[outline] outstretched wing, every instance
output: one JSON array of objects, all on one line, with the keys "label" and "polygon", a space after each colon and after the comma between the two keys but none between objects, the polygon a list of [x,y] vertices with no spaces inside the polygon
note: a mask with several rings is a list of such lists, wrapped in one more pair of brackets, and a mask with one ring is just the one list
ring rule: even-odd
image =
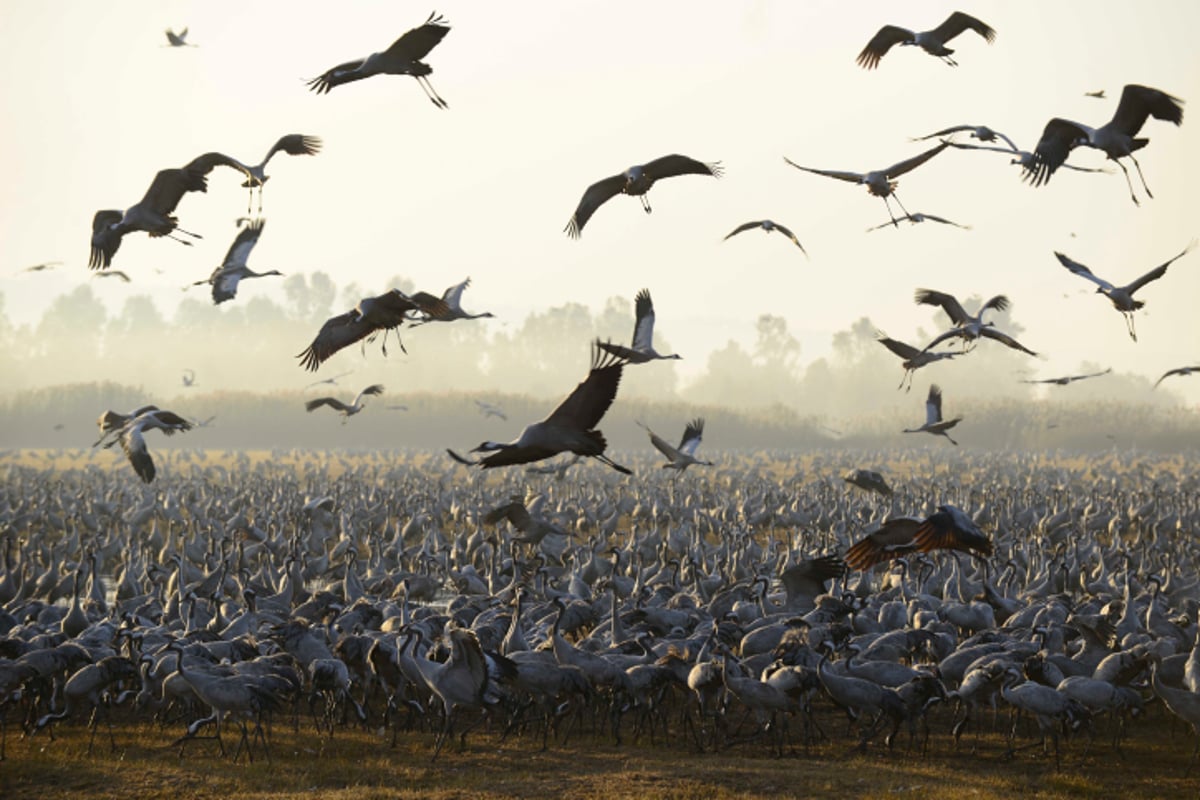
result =
[{"label": "outstretched wing", "polygon": [[757,228],[761,226],[761,222],[757,221],[753,221],[744,223],[738,226],[723,238],[726,240],[739,233]]},{"label": "outstretched wing", "polygon": [[1191,243],[1180,253],[1159,266],[1143,275],[1131,283],[1126,288],[1129,293],[1133,293],[1146,284],[1162,277],[1166,274],[1167,268],[1176,260],[1187,254],[1194,247],[1194,242]]},{"label": "outstretched wing", "polygon": [[271,147],[263,161],[264,166],[276,152],[282,151],[290,155],[315,155],[322,148],[322,141],[319,137],[300,134],[290,134],[282,137]]},{"label": "outstretched wing", "polygon": [[260,218],[250,222],[239,231],[225,256],[222,267],[245,267],[250,253],[256,244],[265,225],[265,220]]},{"label": "outstretched wing", "polygon": [[584,226],[596,210],[604,203],[621,192],[627,181],[623,173],[606,178],[591,185],[584,193],[573,215],[564,229],[571,238],[579,238]]},{"label": "outstretched wing", "polygon": [[696,418],[687,425],[680,441],[679,451],[688,456],[694,457],[696,450],[701,442],[704,426],[704,420],[701,418]]},{"label": "outstretched wing", "polygon": [[915,303],[920,304],[940,306],[956,325],[966,324],[970,319],[956,298],[952,295],[928,289],[918,289],[915,294]]},{"label": "outstretched wing", "polygon": [[342,349],[369,336],[375,329],[370,323],[361,319],[357,311],[353,310],[332,318],[326,321],[309,347],[296,357],[301,359],[301,365],[307,370],[316,371],[323,362]]},{"label": "outstretched wing", "polygon": [[307,85],[318,94],[327,93],[335,86],[369,77],[376,73],[372,71],[361,71],[366,59],[361,58],[340,64],[326,71],[320,75],[308,81]]},{"label": "outstretched wing", "polygon": [[653,446],[668,459],[675,461],[679,455],[678,451],[654,432],[642,422],[637,423],[642,426],[647,432],[650,440]]},{"label": "outstretched wing", "polygon": [[913,346],[901,341],[893,339],[879,333],[876,341],[882,344],[896,355],[907,361],[920,354],[921,351]]},{"label": "outstretched wing", "polygon": [[893,165],[885,170],[885,175],[889,178],[895,178],[908,172],[923,164],[941,152],[949,146],[949,142],[942,142],[936,146],[915,156]]},{"label": "outstretched wing", "polygon": [[982,337],[990,338],[1000,342],[1013,349],[1035,356],[1037,353],[1025,347],[1012,337],[992,327],[984,327],[979,331]]},{"label": "outstretched wing", "polygon": [[360,405],[365,396],[376,396],[381,394],[385,391],[383,385],[379,384],[373,384],[363,389],[355,398],[353,405]]},{"label": "outstretched wing", "polygon": [[241,272],[237,269],[229,270],[219,267],[216,272],[209,280],[212,286],[211,294],[214,304],[219,304],[226,301],[234,299],[242,276]]},{"label": "outstretched wing", "polygon": [[776,229],[794,243],[807,257],[807,253],[803,246],[791,230],[784,226],[777,223],[772,223]]},{"label": "outstretched wing", "polygon": [[915,35],[912,31],[893,25],[885,25],[875,34],[856,58],[856,62],[865,69],[875,69],[884,55],[896,44],[914,41]]},{"label": "outstretched wing", "polygon": [[507,504],[497,507],[486,514],[483,519],[483,524],[492,525],[506,519],[515,527],[522,532],[528,532],[532,526],[532,518],[524,504],[518,499]]},{"label": "outstretched wing", "polygon": [[1063,253],[1056,251],[1054,254],[1061,264],[1071,272],[1077,275],[1095,283],[1103,289],[1108,290],[1115,288],[1112,284],[1100,278],[1091,272],[1089,268],[1071,259]]},{"label": "outstretched wing", "polygon": [[644,352],[651,350],[653,343],[653,331],[656,318],[650,293],[647,289],[641,289],[635,297],[635,325],[631,345],[634,350]]},{"label": "outstretched wing", "polygon": [[338,399],[331,397],[322,397],[309,400],[305,404],[306,411],[310,412],[322,406],[328,406],[342,412],[348,411],[350,407]]},{"label": "outstretched wing", "polygon": [[592,347],[592,366],[587,377],[574,389],[544,421],[550,424],[561,424],[582,430],[591,430],[599,423],[615,398],[625,362],[600,348],[598,339]]},{"label": "outstretched wing", "polygon": [[123,232],[113,229],[123,218],[123,212],[115,210],[99,210],[93,217],[93,232],[90,245],[89,269],[106,269],[111,266],[112,259],[119,248]]},{"label": "outstretched wing", "polygon": [[938,385],[932,384],[929,391],[926,404],[927,425],[933,425],[942,420],[942,393]]},{"label": "outstretched wing", "polygon": [[653,181],[669,177],[690,174],[710,175],[719,178],[724,172],[719,162],[706,163],[678,154],[671,154],[653,160],[643,165],[642,170],[645,177]]},{"label": "outstretched wing", "polygon": [[914,536],[923,521],[908,517],[901,517],[886,520],[880,528],[866,536],[847,550],[845,561],[850,568],[862,571],[866,570],[879,563],[903,556],[916,551]]},{"label": "outstretched wing", "polygon": [[1001,312],[1008,308],[1010,303],[1009,299],[1004,295],[998,295],[991,298],[981,306],[979,314],[981,317],[983,311],[989,309]]},{"label": "outstretched wing", "polygon": [[978,553],[984,556],[992,556],[993,546],[991,541],[974,523],[968,516],[954,506],[944,505],[921,524],[914,535],[914,540],[918,548],[924,553],[934,549],[948,549]]},{"label": "outstretched wing", "polygon": [[974,30],[989,43],[993,43],[995,36],[995,30],[978,19],[962,12],[955,11],[941,24],[932,31],[935,37],[945,44],[967,29]]},{"label": "outstretched wing", "polygon": [[151,483],[156,475],[156,468],[146,446],[143,434],[140,428],[135,427],[124,430],[120,437],[120,442],[125,453],[136,473],[143,482]]},{"label": "outstretched wing", "polygon": [[447,288],[443,294],[442,299],[449,308],[461,308],[461,296],[465,290],[471,283],[471,278],[467,277],[464,281],[460,283]]},{"label": "outstretched wing", "polygon": [[1077,123],[1061,118],[1053,118],[1046,125],[1028,164],[1022,163],[1024,171],[1023,178],[1036,187],[1046,183],[1057,169],[1063,165],[1072,149],[1088,139],[1088,130]]},{"label": "outstretched wing", "polygon": [[387,48],[384,54],[387,58],[399,61],[417,61],[425,57],[449,32],[450,27],[443,17],[434,12],[429,17],[425,23],[406,32]]},{"label": "outstretched wing", "polygon": [[861,183],[864,177],[861,173],[842,171],[824,170],[802,166],[792,161],[785,156],[784,161],[795,168],[812,173],[853,183]]},{"label": "outstretched wing", "polygon": [[[252,177],[248,168],[238,160],[219,152],[208,152],[194,159],[183,168],[190,178],[195,179],[199,178],[203,184],[203,178],[217,166],[226,166],[239,172],[248,178]],[[198,189],[188,187],[192,190],[206,191],[203,187]]]},{"label": "outstretched wing", "polygon": [[1116,128],[1131,137],[1136,135],[1144,124],[1148,116],[1171,122],[1178,126],[1182,121],[1183,112],[1181,100],[1152,87],[1131,84],[1124,87],[1118,106],[1111,123]]}]

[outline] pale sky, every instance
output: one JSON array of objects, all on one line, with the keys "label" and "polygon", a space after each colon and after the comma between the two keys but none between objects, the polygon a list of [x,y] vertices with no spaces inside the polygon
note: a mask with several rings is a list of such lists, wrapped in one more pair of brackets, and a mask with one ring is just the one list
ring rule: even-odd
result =
[{"label": "pale sky", "polygon": [[[396,273],[433,292],[471,275],[468,308],[493,310],[502,324],[519,324],[529,312],[573,301],[599,309],[608,297],[652,289],[661,330],[681,353],[684,379],[730,338],[752,345],[759,314],[783,315],[803,345],[803,364],[829,353],[831,336],[865,315],[896,339],[933,329],[934,310],[913,304],[914,289],[928,287],[965,297],[1008,294],[1025,344],[1047,356],[1030,364],[1040,378],[1070,373],[1086,361],[1155,378],[1168,368],[1200,362],[1200,252],[1192,253],[1139,293],[1138,343],[1131,342],[1119,313],[1053,258],[1059,249],[1118,285],[1173,257],[1200,233],[1192,185],[1200,175],[1200,121],[1187,109],[1182,128],[1151,119],[1141,131],[1152,142],[1137,155],[1154,196],[1135,208],[1121,176],[1058,172],[1047,187],[1030,188],[1002,154],[949,150],[900,180],[898,194],[909,211],[936,214],[973,227],[969,232],[932,223],[864,233],[888,218],[883,203],[864,188],[793,170],[783,156],[806,166],[863,172],[888,166],[926,147],[908,140],[956,124],[987,124],[1031,150],[1051,116],[1098,126],[1112,117],[1124,83],[1148,84],[1190,102],[1200,97],[1199,4],[1191,0],[1130,5],[1125,2],[632,2],[290,2],[15,2],[0,3],[0,113],[5,122],[0,161],[0,292],[11,320],[35,322],[54,297],[88,281],[115,314],[129,295],[148,292],[169,316],[185,283],[207,277],[228,246],[248,198],[232,170],[214,170],[207,195],[188,194],[176,210],[182,227],[205,235],[195,248],[129,234],[113,262],[136,282],[93,281],[86,267],[92,215],[100,208],[126,208],[140,199],[156,172],[214,149],[255,164],[281,134],[321,136],[325,148],[316,158],[275,156],[262,210],[269,223],[250,266],[293,274],[321,270],[376,295]],[[340,63],[383,49],[436,8],[453,28],[426,59],[449,110],[435,109],[410,76],[379,76],[316,95],[303,82]],[[577,242],[561,231],[588,184],[674,151],[725,167],[722,180],[689,175],[660,182],[648,194],[655,213],[646,216],[636,198],[618,196],[597,210]],[[960,67],[951,68],[916,48],[893,48],[874,72],[856,66],[855,56],[883,23],[931,29],[957,8],[977,16],[998,31],[993,45],[968,31],[952,42]],[[751,232],[721,241],[738,224],[766,216],[793,229],[812,257],[808,260],[779,235]],[[196,48],[166,49],[163,31],[187,26]],[[1071,163],[1103,167],[1104,155],[1080,147]],[[244,284],[244,295],[282,293],[275,281]],[[1200,402],[1200,379],[1173,385],[1193,404]],[[49,259],[65,262],[53,272],[28,275],[20,269]]]}]

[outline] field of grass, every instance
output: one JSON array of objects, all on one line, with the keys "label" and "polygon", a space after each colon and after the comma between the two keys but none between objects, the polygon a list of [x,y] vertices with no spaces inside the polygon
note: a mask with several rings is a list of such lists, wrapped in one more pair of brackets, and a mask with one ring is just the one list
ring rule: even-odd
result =
[{"label": "field of grass", "polygon": [[[822,714],[821,724],[835,739],[776,758],[764,739],[739,743],[715,753],[699,753],[689,740],[632,743],[627,722],[625,744],[581,733],[540,753],[538,737],[500,739],[498,732],[472,731],[464,751],[454,742],[432,763],[433,732],[402,732],[394,749],[388,737],[354,728],[339,728],[332,739],[317,734],[309,723],[295,733],[289,724],[275,723],[270,763],[256,746],[256,760],[230,759],[238,737],[232,728],[226,735],[227,755],[221,757],[213,741],[190,741],[183,756],[170,744],[183,729],[180,723],[161,729],[125,720],[123,711],[115,711],[117,751],[112,754],[102,726],[93,755],[87,755],[88,732],[82,721],[60,725],[52,742],[44,731],[26,740],[10,725],[6,760],[0,763],[0,796],[6,799],[58,797],[115,798],[337,798],[347,800],[382,798],[566,797],[577,798],[775,798],[780,797],[913,798],[1014,797],[1065,798],[1190,798],[1200,796],[1200,770],[1185,776],[1195,739],[1160,707],[1151,707],[1148,717],[1134,724],[1120,759],[1101,732],[1086,753],[1086,735],[1064,745],[1061,770],[1035,746],[1006,757],[1003,733],[983,733],[973,754],[969,734],[957,752],[949,735],[949,711],[936,718],[929,756],[905,752],[901,740],[893,752],[874,741],[866,753],[855,752],[840,715]],[[1028,732],[1017,741],[1021,746],[1033,742]],[[1007,713],[1000,717],[1000,730],[1007,726]]]}]

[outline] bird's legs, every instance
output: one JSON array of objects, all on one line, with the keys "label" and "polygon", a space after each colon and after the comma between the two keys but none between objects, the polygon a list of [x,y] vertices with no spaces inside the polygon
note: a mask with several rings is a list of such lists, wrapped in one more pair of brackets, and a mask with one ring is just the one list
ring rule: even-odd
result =
[{"label": "bird's legs", "polygon": [[641,203],[643,208],[646,213],[651,213],[652,209],[648,201],[648,199],[644,194],[639,196]]},{"label": "bird's legs", "polygon": [[898,196],[893,190],[891,193],[891,195],[896,201],[898,205],[904,213],[904,217],[911,219],[911,215],[903,205]]},{"label": "bird's legs", "polygon": [[632,471],[625,467],[616,463],[603,454],[596,454],[592,457],[623,474],[632,475]]},{"label": "bird's legs", "polygon": [[1125,317],[1127,325],[1127,330],[1133,341],[1137,343],[1137,338],[1134,319],[1132,312],[1122,312]]},{"label": "bird's legs", "polygon": [[1143,187],[1147,194],[1148,198],[1153,199],[1153,195],[1145,181],[1144,176],[1136,159],[1131,153],[1129,157],[1134,164],[1140,179],[1143,184]]},{"label": "bird's legs", "polygon": [[1117,159],[1113,159],[1116,164],[1120,167],[1125,178],[1129,189],[1131,198],[1135,205],[1141,206],[1135,195],[1127,168]]},{"label": "bird's legs", "polygon": [[433,103],[440,108],[444,109],[448,109],[448,104],[437,93],[434,89],[431,84],[425,76],[417,76],[416,79],[419,84]]}]

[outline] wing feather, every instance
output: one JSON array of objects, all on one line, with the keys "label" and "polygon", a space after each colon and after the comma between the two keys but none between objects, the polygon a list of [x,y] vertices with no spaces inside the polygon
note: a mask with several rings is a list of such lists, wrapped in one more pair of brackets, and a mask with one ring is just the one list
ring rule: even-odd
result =
[{"label": "wing feather", "polygon": [[591,430],[599,423],[615,398],[625,362],[604,351],[597,341],[593,346],[592,367],[588,375],[543,422],[551,424],[562,424],[582,430]]},{"label": "wing feather", "polygon": [[875,69],[884,55],[896,44],[915,41],[915,32],[893,25],[885,25],[878,30],[856,58],[856,62],[865,69]]},{"label": "wing feather", "polygon": [[625,174],[621,173],[601,180],[589,186],[583,195],[575,211],[564,230],[568,233],[571,238],[579,238],[586,223],[598,208],[607,201],[621,192],[626,182]]}]

